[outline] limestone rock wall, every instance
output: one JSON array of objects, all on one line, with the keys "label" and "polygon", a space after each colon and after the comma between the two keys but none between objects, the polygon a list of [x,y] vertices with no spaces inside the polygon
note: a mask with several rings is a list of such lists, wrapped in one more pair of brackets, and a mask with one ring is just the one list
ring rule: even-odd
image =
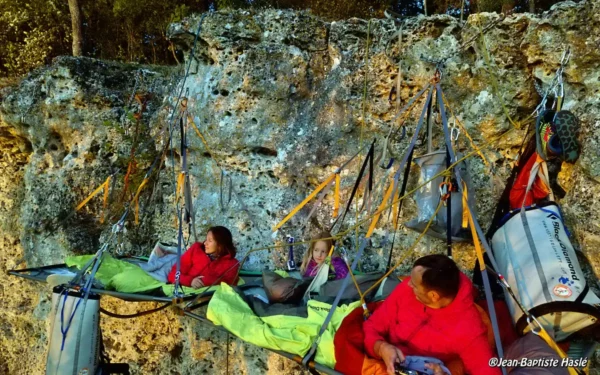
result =
[{"label": "limestone rock wall", "polygon": [[[502,19],[496,14],[473,14],[463,26],[450,16],[419,17],[402,20],[403,42],[392,37],[400,27],[391,20],[349,20],[327,23],[307,13],[275,10],[219,12],[205,16],[183,90],[183,68],[143,67],[87,59],[59,58],[52,65],[31,73],[15,86],[0,90],[0,264],[4,270],[63,262],[67,255],[91,253],[110,237],[111,227],[118,219],[156,157],[166,150],[166,158],[155,165],[150,181],[139,197],[139,226],[131,211],[125,232],[111,248],[115,253],[147,254],[157,240],[176,241],[174,200],[175,180],[180,164],[177,95],[183,91],[191,118],[205,138],[209,148],[188,126],[189,163],[199,237],[213,224],[231,228],[241,257],[250,249],[284,243],[286,234],[301,239],[305,234],[332,225],[333,196],[328,196],[309,224],[304,226],[310,204],[272,238],[270,229],[323,180],[362,147],[377,139],[377,158],[396,113],[395,93],[389,101],[401,63],[400,101],[403,106],[432,78],[436,66],[430,61],[445,59],[441,84],[451,109],[449,121],[460,120],[493,169],[476,156],[468,159],[479,219],[487,227],[528,125],[528,118],[541,99],[535,87],[548,88],[567,44],[573,54],[564,72],[566,107],[581,119],[582,156],[574,166],[564,165],[559,181],[568,193],[561,203],[576,244],[591,262],[593,278],[600,268],[597,248],[600,243],[598,188],[600,172],[598,103],[600,99],[600,1],[563,2],[542,15],[519,14]],[[127,321],[103,317],[102,325],[107,351],[113,360],[130,363],[135,373],[208,373],[281,374],[304,373],[297,365],[168,311]],[[51,291],[47,287],[0,274],[0,373],[44,373]],[[393,136],[389,143],[397,164],[389,171],[376,167],[375,181],[381,181],[394,171],[413,133],[423,104],[421,100],[410,112],[405,123],[408,137]],[[381,240],[388,221],[384,217],[361,263],[362,270],[372,271],[386,265],[390,245]],[[169,27],[169,37],[189,53],[194,42],[199,16]],[[117,177],[107,210],[103,211],[102,193],[76,214],[73,208],[115,171]],[[286,260],[286,250],[253,252],[244,268],[281,267]],[[157,306],[151,303],[136,304],[105,298],[102,306],[125,315]],[[432,239],[419,244],[400,269],[405,272],[415,258],[429,252],[443,252],[444,242]],[[361,161],[359,157],[342,174],[342,203],[348,198]],[[474,251],[471,245],[455,245],[455,257],[462,268],[469,271],[474,266]],[[395,261],[418,235],[402,226],[396,237]],[[415,202],[405,201],[402,223],[416,215]],[[462,131],[456,148],[466,154],[473,148]],[[354,254],[354,235],[343,240],[343,247]],[[229,202],[229,179],[221,183],[221,168],[230,177],[234,191]],[[485,29],[485,47],[475,39],[481,27]],[[353,210],[344,222],[344,228],[357,222]],[[440,124],[436,124],[434,147],[441,141]],[[173,125],[173,145],[168,145],[169,124]],[[124,174],[129,170],[129,185],[125,193]],[[413,171],[409,186],[415,186],[417,174]],[[296,246],[296,262],[305,248]],[[426,153],[426,145],[420,145],[417,154]],[[222,208],[219,202],[221,189],[225,200]],[[31,360],[22,361],[23,349]]]}]

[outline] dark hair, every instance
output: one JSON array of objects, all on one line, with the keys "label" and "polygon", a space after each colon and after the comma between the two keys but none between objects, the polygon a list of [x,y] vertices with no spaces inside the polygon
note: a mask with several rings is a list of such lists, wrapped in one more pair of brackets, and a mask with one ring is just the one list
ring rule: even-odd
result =
[{"label": "dark hair", "polygon": [[215,226],[210,228],[209,228],[208,232],[212,233],[213,236],[217,244],[217,255],[220,257],[228,254],[235,258],[236,252],[236,247],[234,246],[231,232],[225,227],[221,226]]},{"label": "dark hair", "polygon": [[454,261],[445,255],[437,254],[432,254],[420,258],[415,261],[414,267],[419,266],[426,268],[422,275],[422,282],[425,288],[436,291],[443,297],[447,297],[454,298],[458,293],[460,281],[460,271]]}]

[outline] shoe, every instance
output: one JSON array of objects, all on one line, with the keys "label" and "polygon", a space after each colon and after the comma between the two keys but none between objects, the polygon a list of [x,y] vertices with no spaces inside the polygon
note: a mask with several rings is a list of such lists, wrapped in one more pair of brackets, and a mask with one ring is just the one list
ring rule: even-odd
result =
[{"label": "shoe", "polygon": [[536,140],[537,152],[543,160],[547,161],[556,157],[562,155],[562,146],[554,125],[552,122],[555,116],[555,112],[550,110],[545,110],[538,117],[536,125]]},{"label": "shoe", "polygon": [[580,145],[578,141],[578,135],[580,128],[580,123],[577,117],[571,111],[559,111],[554,116],[553,121],[555,132],[559,139],[561,151],[559,155],[563,161],[570,163],[575,163],[580,155]]}]

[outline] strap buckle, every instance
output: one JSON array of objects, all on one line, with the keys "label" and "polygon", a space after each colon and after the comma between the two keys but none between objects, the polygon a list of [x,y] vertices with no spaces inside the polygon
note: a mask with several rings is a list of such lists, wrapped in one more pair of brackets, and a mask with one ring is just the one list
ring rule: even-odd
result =
[{"label": "strap buckle", "polygon": [[113,225],[112,229],[112,233],[116,234],[122,231],[124,227],[124,223],[120,220],[120,221]]}]

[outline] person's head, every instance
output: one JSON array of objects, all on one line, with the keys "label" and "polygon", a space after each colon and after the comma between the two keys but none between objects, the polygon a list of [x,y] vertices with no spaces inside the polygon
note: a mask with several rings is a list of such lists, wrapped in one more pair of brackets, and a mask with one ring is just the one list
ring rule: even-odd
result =
[{"label": "person's head", "polygon": [[206,240],[204,243],[205,247],[205,252],[208,254],[213,254],[220,257],[228,254],[235,258],[236,253],[236,249],[233,243],[231,232],[226,228],[222,226],[216,226],[210,228],[207,233]]},{"label": "person's head", "polygon": [[311,260],[314,260],[317,264],[321,264],[326,258],[331,248],[335,243],[333,239],[319,240],[322,238],[329,238],[333,236],[328,232],[325,231],[318,234],[312,238],[312,241],[308,250],[304,255],[303,260],[301,267],[301,271],[302,273],[306,272],[307,267]]},{"label": "person's head", "polygon": [[422,303],[433,308],[440,308],[446,306],[452,302],[458,293],[460,281],[460,271],[454,261],[445,255],[437,254],[423,256],[415,261],[411,274],[409,285],[412,288],[416,298]]}]

